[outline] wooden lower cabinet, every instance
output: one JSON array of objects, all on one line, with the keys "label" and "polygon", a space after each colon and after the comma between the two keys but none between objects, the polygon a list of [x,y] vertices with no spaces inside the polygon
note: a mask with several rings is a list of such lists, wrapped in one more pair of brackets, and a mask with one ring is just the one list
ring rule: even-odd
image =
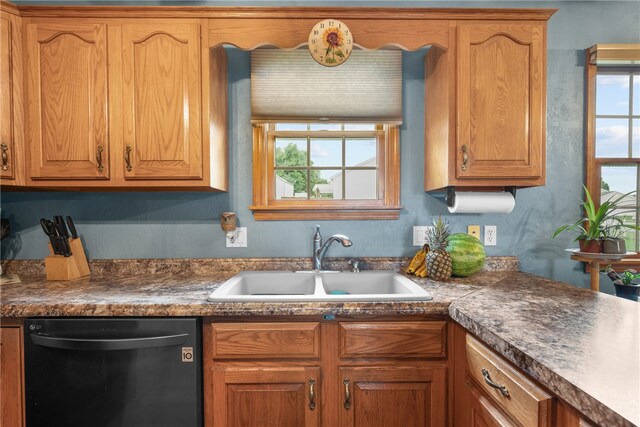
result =
[{"label": "wooden lower cabinet", "polygon": [[317,404],[320,375],[320,367],[302,367],[280,366],[272,367],[226,366],[215,368],[213,372],[214,396],[213,402],[214,412],[213,422],[207,424],[216,427],[320,427],[320,409]]},{"label": "wooden lower cabinet", "polygon": [[445,426],[446,368],[443,366],[360,366],[340,368],[340,378],[343,386],[339,419],[340,427],[380,427],[395,426],[412,427]]},{"label": "wooden lower cabinet", "polygon": [[495,404],[472,385],[467,384],[467,391],[469,395],[469,404],[468,408],[470,420],[469,427],[518,427],[518,425],[502,412]]},{"label": "wooden lower cabinet", "polygon": [[403,321],[398,320],[367,322],[291,322],[289,317],[280,322],[239,319],[237,323],[225,319],[221,322],[203,322],[204,372],[210,375],[205,381],[205,427],[284,427],[289,426],[356,427],[444,427],[446,423],[446,321],[414,319]]},{"label": "wooden lower cabinet", "polygon": [[22,327],[16,323],[16,325],[6,326],[7,322],[3,319],[3,325],[0,330],[0,426],[7,427],[24,427],[23,384],[23,362]]}]

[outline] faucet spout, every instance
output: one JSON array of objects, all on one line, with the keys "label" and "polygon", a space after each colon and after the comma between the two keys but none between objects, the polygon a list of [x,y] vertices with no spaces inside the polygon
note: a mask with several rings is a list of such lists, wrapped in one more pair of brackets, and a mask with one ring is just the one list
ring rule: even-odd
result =
[{"label": "faucet spout", "polygon": [[350,238],[346,236],[341,234],[337,234],[333,235],[329,238],[323,243],[322,237],[320,233],[320,226],[316,224],[316,232],[313,239],[313,265],[315,270],[322,270],[322,262],[327,251],[330,245],[334,242],[339,242],[345,247],[350,247],[353,243]]}]

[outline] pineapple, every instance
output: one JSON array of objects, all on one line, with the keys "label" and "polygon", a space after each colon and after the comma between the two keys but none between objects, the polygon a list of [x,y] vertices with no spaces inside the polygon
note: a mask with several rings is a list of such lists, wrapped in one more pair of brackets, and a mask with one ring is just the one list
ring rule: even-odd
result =
[{"label": "pineapple", "polygon": [[428,243],[431,250],[426,256],[427,275],[434,280],[446,280],[451,277],[452,271],[452,260],[450,256],[445,250],[447,246],[450,233],[447,222],[442,220],[440,216],[437,221],[433,220],[433,229],[429,229],[427,236]]}]

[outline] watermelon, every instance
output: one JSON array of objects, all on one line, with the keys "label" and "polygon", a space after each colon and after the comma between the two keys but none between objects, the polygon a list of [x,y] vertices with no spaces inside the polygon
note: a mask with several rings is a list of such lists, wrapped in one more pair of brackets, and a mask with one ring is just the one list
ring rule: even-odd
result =
[{"label": "watermelon", "polygon": [[484,247],[478,238],[464,233],[459,233],[450,235],[446,250],[450,255],[452,259],[452,276],[467,277],[483,269],[486,257]]}]

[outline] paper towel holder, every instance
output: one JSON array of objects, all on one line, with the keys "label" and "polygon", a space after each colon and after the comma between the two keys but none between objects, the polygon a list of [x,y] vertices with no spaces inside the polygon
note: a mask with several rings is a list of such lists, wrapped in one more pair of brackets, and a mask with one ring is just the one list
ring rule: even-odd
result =
[{"label": "paper towel holder", "polygon": [[[446,188],[445,199],[446,205],[449,207],[453,207],[455,203],[455,187],[453,186],[449,186]],[[504,191],[507,192],[511,193],[515,201],[516,195],[516,187],[514,186],[507,186],[509,187],[504,187]]]}]

